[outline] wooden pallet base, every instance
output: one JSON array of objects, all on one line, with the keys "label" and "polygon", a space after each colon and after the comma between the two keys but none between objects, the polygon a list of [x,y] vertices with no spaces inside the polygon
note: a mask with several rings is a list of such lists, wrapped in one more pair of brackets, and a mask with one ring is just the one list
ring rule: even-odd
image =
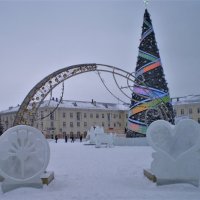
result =
[{"label": "wooden pallet base", "polygon": [[156,182],[157,180],[156,176],[152,173],[150,169],[146,170],[148,169],[144,169],[143,172],[146,177],[153,182]]},{"label": "wooden pallet base", "polygon": [[52,171],[48,171],[50,172],[45,172],[41,177],[42,183],[48,185],[54,178],[54,172]]},{"label": "wooden pallet base", "polygon": [[[48,185],[54,178],[54,172],[52,171],[48,171],[50,172],[45,172],[41,177],[42,183]],[[1,183],[4,179],[1,175],[0,177],[0,181]]]}]

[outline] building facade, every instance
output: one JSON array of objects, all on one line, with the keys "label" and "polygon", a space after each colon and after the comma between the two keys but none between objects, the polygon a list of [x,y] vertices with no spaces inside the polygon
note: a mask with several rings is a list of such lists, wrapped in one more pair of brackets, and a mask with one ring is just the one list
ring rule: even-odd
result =
[{"label": "building facade", "polygon": [[[73,135],[78,138],[81,135],[85,137],[88,130],[92,127],[98,126],[102,126],[105,132],[111,132],[125,135],[125,129],[127,126],[129,107],[129,105],[97,102],[93,101],[89,102],[83,101],[63,101],[55,111],[55,108],[59,102],[53,100],[50,102],[45,100],[40,107],[37,114],[37,119],[34,125],[37,128],[42,131],[46,138],[54,138],[56,134],[59,138],[63,138],[66,134],[69,137]],[[172,99],[173,108],[176,116],[175,119],[176,123],[182,119],[192,119],[200,123],[200,94],[195,96],[180,97]],[[19,105],[15,107],[11,107],[7,110],[0,112],[1,122],[4,131],[13,126],[13,122],[16,114],[19,108]]]},{"label": "building facade", "polygon": [[[61,103],[57,109],[55,108],[59,102],[53,101],[44,101],[41,105],[38,111],[36,120],[34,126],[35,127],[42,131],[46,138],[54,138],[56,134],[59,138],[63,138],[66,134],[69,137],[73,136],[78,138],[81,135],[85,137],[88,130],[92,127],[98,126],[102,126],[105,132],[111,132],[119,134],[124,134],[125,127],[127,126],[127,121],[129,106],[124,104],[104,103],[92,101],[91,102],[81,101],[68,101],[66,100]],[[13,122],[16,114],[19,108],[19,106],[15,107],[11,107],[7,110],[0,112],[1,117],[1,121],[4,128],[4,131],[13,126]]]},{"label": "building facade", "polygon": [[200,123],[200,95],[189,95],[191,96],[181,97],[180,97],[173,99],[173,106],[176,117],[175,118],[176,124],[179,120],[184,119],[192,119]]}]

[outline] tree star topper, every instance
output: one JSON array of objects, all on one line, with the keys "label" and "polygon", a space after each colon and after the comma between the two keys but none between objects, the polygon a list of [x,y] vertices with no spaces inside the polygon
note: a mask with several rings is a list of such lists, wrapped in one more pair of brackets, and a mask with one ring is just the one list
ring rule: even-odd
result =
[{"label": "tree star topper", "polygon": [[149,2],[149,0],[143,0],[145,5],[145,7],[146,9]]}]

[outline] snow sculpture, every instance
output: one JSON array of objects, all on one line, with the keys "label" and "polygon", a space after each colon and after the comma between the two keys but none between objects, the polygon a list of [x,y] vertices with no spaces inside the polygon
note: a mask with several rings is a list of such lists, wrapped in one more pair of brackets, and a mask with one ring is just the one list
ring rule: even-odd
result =
[{"label": "snow sculpture", "polygon": [[87,134],[86,139],[89,140],[89,144],[95,144],[95,147],[101,147],[102,144],[106,144],[107,146],[112,147],[114,142],[114,135],[112,134],[108,134],[104,133],[104,131],[103,127],[95,126],[97,127],[92,127],[91,126],[90,131],[87,132]]},{"label": "snow sculpture", "polygon": [[113,140],[114,142],[113,135],[114,134],[109,134],[109,135],[104,133],[104,131],[103,127],[96,127],[95,131],[94,129],[95,139],[95,146],[96,148],[100,148],[102,144],[106,144],[108,147],[112,147],[113,145]]},{"label": "snow sculpture", "polygon": [[14,127],[7,130],[0,138],[0,174],[4,179],[2,185],[2,191],[5,192],[12,190],[19,187],[33,187],[40,188],[43,186],[42,183],[41,176],[44,172],[49,162],[50,151],[48,143],[40,131],[32,127],[24,125],[19,125]]},{"label": "snow sculpture", "polygon": [[151,164],[151,171],[156,177],[157,181],[157,185],[171,184],[176,183],[189,183],[195,186],[199,186],[200,164],[200,127],[198,123],[193,120],[188,119],[184,119],[179,122],[176,126],[172,126],[169,122],[163,120],[159,120],[154,122],[148,127],[147,132],[147,139],[149,143],[154,149],[156,152],[152,153],[153,161]]},{"label": "snow sculpture", "polygon": [[93,127],[91,127],[89,131],[87,131],[86,141],[89,141],[90,144],[95,144],[95,133],[94,132],[95,128]]}]

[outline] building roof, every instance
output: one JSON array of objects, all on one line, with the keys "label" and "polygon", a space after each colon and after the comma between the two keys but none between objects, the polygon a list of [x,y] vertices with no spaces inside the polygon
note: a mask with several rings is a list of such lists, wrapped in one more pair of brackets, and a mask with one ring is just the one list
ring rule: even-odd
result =
[{"label": "building roof", "polygon": [[[90,109],[109,110],[119,110],[124,111],[129,110],[129,106],[128,104],[118,103],[113,103],[99,102],[93,101],[93,103],[88,101],[84,101],[68,100],[63,100],[61,104],[60,103],[59,108],[69,108],[86,109]],[[172,98],[172,102],[173,106],[178,105],[191,104],[200,103],[200,95],[188,95],[188,96]],[[56,107],[58,103],[56,100],[51,100],[49,103],[49,100],[45,100],[41,105],[40,107],[47,107],[54,108]],[[18,111],[20,106],[21,105],[18,105],[14,107],[12,106],[5,110],[1,111],[0,110],[0,114],[11,113],[13,112],[14,113]]]},{"label": "building roof", "polygon": [[18,111],[20,106],[21,105],[18,105],[14,107],[12,106],[11,105],[8,109],[1,111],[0,110],[0,114],[12,113],[13,112],[14,113]]},{"label": "building roof", "polygon": [[[129,105],[127,104],[122,104],[110,103],[91,101],[92,102],[85,101],[67,100],[63,100],[61,104],[60,102],[59,108],[70,108],[87,109],[92,109],[109,110],[127,110],[129,109]],[[41,105],[41,107],[56,107],[58,103],[57,101],[44,101]]]},{"label": "building roof", "polygon": [[[119,104],[114,103],[110,103],[91,101],[92,102],[85,101],[67,100],[63,100],[61,104],[60,102],[59,108],[68,108],[85,109],[103,110],[119,110],[124,111],[129,110],[129,105],[127,104],[117,103]],[[40,108],[47,107],[51,108],[55,108],[58,104],[58,101],[54,100],[48,101],[50,100],[46,100],[41,104]],[[0,114],[2,114],[16,112],[19,110],[20,105],[19,105],[15,107],[10,107],[6,110],[0,112]]]},{"label": "building roof", "polygon": [[200,95],[187,95],[189,96],[179,97],[173,98],[172,103],[174,105],[178,105],[189,104],[193,104],[200,103]]}]

